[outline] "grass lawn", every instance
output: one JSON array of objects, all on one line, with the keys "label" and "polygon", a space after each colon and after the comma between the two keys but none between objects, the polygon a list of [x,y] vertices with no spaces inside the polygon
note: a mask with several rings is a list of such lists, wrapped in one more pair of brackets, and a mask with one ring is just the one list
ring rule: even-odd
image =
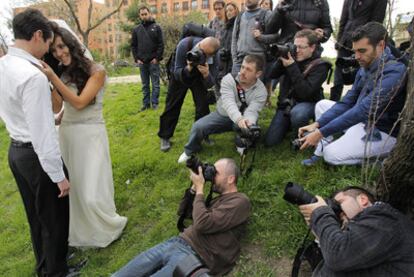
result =
[{"label": "grass lawn", "polygon": [[[176,234],[176,211],[183,192],[189,184],[189,174],[185,166],[176,164],[177,158],[182,152],[193,121],[194,109],[190,92],[187,96],[175,134],[172,149],[166,153],[160,152],[158,135],[159,117],[164,107],[166,88],[162,88],[160,109],[138,113],[141,103],[142,96],[140,88],[137,84],[118,84],[107,87],[104,105],[104,110],[109,137],[113,168],[116,204],[119,214],[128,217],[128,224],[121,238],[105,249],[92,249],[80,251],[78,256],[90,258],[88,264],[83,271],[83,276],[107,276],[118,269],[138,253]],[[302,159],[309,156],[311,152],[299,153],[291,151],[288,138],[282,145],[269,149],[258,146],[254,168],[249,177],[239,181],[239,189],[250,197],[253,207],[251,222],[239,264],[229,276],[289,276],[291,260],[307,229],[296,207],[285,202],[282,198],[284,185],[289,181],[294,181],[304,185],[306,189],[316,194],[327,195],[334,190],[349,184],[361,184],[362,175],[360,167],[329,167],[321,163],[312,168],[305,168],[299,164]],[[7,164],[7,152],[9,141],[4,125],[0,124],[0,260],[1,276],[34,276],[34,257],[31,245],[28,225],[19,193]],[[216,142],[213,146],[205,146],[199,156],[204,161],[213,162],[222,157],[230,157],[240,161],[234,145],[234,135],[230,133],[211,136]],[[260,126],[266,130],[274,113],[274,109],[266,109],[261,114]]]}]

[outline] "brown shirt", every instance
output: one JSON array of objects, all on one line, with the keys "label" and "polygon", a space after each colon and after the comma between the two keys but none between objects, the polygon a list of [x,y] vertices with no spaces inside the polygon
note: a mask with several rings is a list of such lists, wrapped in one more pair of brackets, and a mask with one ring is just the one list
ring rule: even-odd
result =
[{"label": "brown shirt", "polygon": [[203,195],[196,195],[193,205],[193,224],[186,229],[181,235],[192,247],[200,256],[214,275],[221,275],[230,271],[235,264],[240,254],[240,241],[250,215],[251,205],[249,200],[245,194],[236,192],[218,196],[212,200],[210,207],[206,208]]}]

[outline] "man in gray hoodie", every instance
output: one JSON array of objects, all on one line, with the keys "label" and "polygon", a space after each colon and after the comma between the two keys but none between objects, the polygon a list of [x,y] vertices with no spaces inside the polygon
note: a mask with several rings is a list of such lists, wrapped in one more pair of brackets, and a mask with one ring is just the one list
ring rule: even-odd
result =
[{"label": "man in gray hoodie", "polygon": [[231,50],[233,62],[232,75],[237,74],[240,70],[243,59],[247,54],[252,54],[260,56],[266,61],[266,53],[265,45],[259,41],[253,36],[253,31],[258,30],[263,33],[266,31],[264,29],[266,24],[270,19],[272,12],[270,11],[261,9],[259,5],[259,0],[246,0],[245,7],[246,5],[246,11],[239,14],[236,19],[234,29],[233,29]]},{"label": "man in gray hoodie", "polygon": [[267,92],[265,87],[261,80],[259,79],[263,71],[264,60],[260,56],[254,55],[248,55],[244,57],[239,74],[234,78],[232,74],[228,74],[222,79],[220,91],[221,95],[217,103],[217,107],[216,111],[209,114],[196,121],[192,127],[188,143],[184,146],[184,152],[179,156],[178,163],[184,163],[195,153],[201,150],[201,143],[204,138],[211,134],[215,134],[233,130],[238,128],[245,129],[257,123],[260,110],[264,107],[267,96]]}]

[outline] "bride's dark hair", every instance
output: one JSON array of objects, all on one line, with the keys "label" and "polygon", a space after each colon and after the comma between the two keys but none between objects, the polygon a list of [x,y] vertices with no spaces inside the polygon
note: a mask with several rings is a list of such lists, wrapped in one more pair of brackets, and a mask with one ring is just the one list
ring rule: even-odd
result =
[{"label": "bride's dark hair", "polygon": [[78,96],[85,86],[88,80],[91,75],[91,68],[93,64],[91,60],[84,56],[85,49],[74,36],[72,33],[65,29],[60,27],[56,24],[52,24],[55,38],[60,37],[65,45],[69,48],[69,50],[71,57],[71,63],[67,66],[61,65],[62,69],[62,73],[67,79],[67,81],[75,84],[78,90]]}]

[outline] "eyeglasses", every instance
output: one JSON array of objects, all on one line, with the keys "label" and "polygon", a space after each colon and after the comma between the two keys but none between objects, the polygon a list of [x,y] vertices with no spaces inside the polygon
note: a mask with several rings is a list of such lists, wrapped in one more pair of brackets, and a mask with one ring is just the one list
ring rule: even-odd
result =
[{"label": "eyeglasses", "polygon": [[303,50],[308,48],[311,46],[305,45],[296,45],[295,44],[296,48]]}]

